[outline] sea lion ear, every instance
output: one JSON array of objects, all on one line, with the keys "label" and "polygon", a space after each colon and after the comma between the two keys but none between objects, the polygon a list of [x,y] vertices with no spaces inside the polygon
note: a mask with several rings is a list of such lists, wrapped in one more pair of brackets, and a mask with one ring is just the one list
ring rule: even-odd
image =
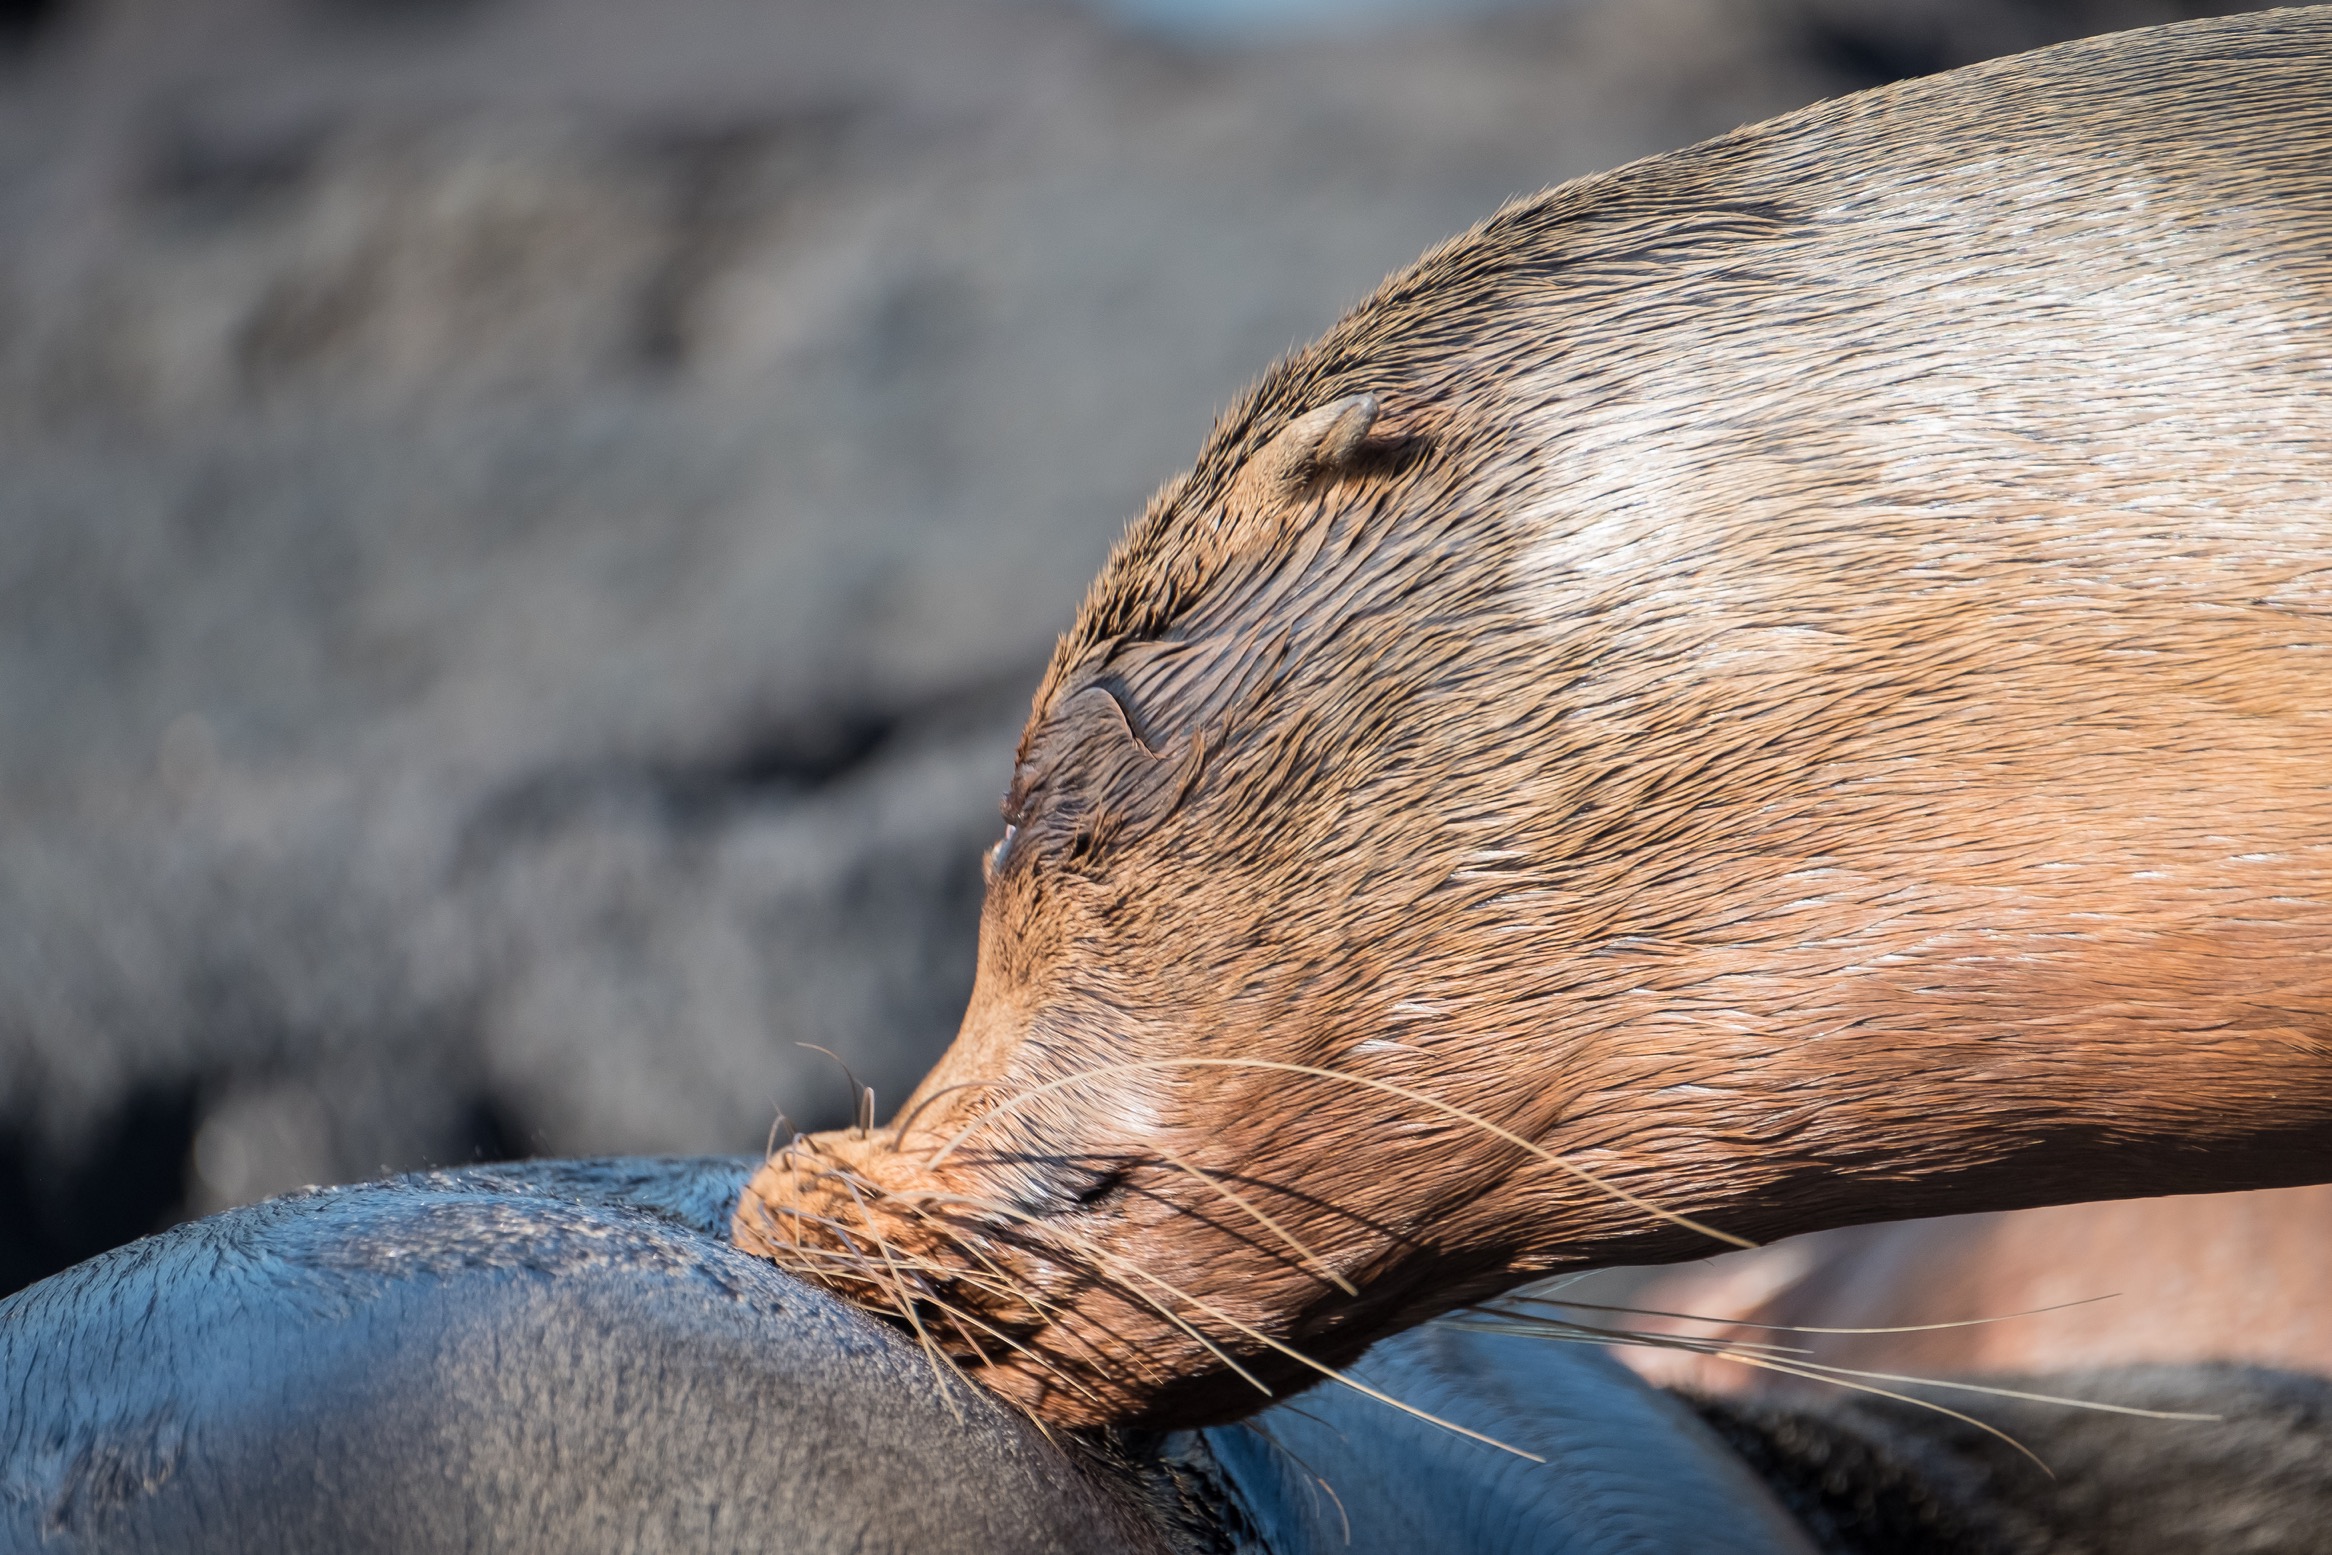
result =
[{"label": "sea lion ear", "polygon": [[1295,417],[1249,460],[1229,489],[1227,506],[1252,512],[1292,496],[1308,481],[1352,460],[1379,416],[1380,403],[1372,393],[1351,395]]}]

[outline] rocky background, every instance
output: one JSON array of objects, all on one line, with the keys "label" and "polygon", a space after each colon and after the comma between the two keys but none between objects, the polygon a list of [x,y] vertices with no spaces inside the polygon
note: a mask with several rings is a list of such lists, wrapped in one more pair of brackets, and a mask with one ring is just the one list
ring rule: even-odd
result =
[{"label": "rocky background", "polygon": [[2214,9],[2136,0],[245,0],[3,0],[0,22],[0,1290],[182,1215],[314,1182],[503,1154],[757,1149],[780,1110],[807,1127],[843,1118],[851,1091],[822,1044],[893,1102],[948,1038],[969,984],[979,873],[1027,690],[1109,543],[1243,383],[1424,247],[1522,192],[1836,93],[2065,37]]}]

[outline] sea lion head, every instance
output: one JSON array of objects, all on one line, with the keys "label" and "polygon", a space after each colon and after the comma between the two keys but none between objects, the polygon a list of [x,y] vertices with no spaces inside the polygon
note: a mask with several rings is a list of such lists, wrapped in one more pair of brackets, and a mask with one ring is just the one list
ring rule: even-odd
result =
[{"label": "sea lion head", "polygon": [[1371,1337],[1448,1306],[1453,1292],[1509,1284],[1518,1241],[1479,1200],[1483,1184],[1520,1173],[1561,1194],[1582,1186],[1514,1144],[1544,1126],[1553,1093],[1523,1094],[1465,1056],[1489,1031],[1503,948],[1446,920],[1511,881],[1513,738],[1533,738],[1531,707],[1511,706],[1481,648],[1515,565],[1495,513],[1520,460],[1468,406],[1348,329],[1279,369],[1217,433],[1195,471],[1163,492],[1106,566],[1035,696],[988,866],[976,985],[957,1041],[888,1127],[820,1133],[778,1151],[740,1205],[740,1241],[910,1320],[932,1344],[1047,1419],[1184,1424],[1235,1417],[1355,1356]]},{"label": "sea lion head", "polygon": [[[1022,737],[987,878],[975,987],[957,1041],[888,1127],[824,1132],[777,1151],[739,1205],[738,1241],[909,1321],[937,1348],[1048,1420],[1180,1426],[1233,1418],[1354,1358],[1374,1338],[1570,1261],[1570,1236],[1625,1225],[1648,1256],[1681,1256],[1717,1245],[1605,1176],[1648,1173],[1646,1055],[1589,1053],[1584,1032],[1643,1013],[1641,960],[1594,961],[1595,948],[1632,929],[1610,888],[1659,843],[1610,792],[1646,753],[1636,709],[1648,688],[1603,663],[1610,620],[1655,631],[1690,601],[1647,594],[1645,578],[1591,576],[1546,536],[1632,522],[1633,380],[1676,348],[1654,330],[1616,327],[1648,252],[1663,254],[1665,295],[1686,319],[1728,306],[1727,265],[1790,228],[1774,202],[1710,205],[1695,179],[1668,176],[1647,194],[1592,179],[1515,204],[1395,277],[1321,340],[1278,365],[1216,428],[1192,471],[1163,489],[1112,555],[1050,661]],[[1668,712],[1665,756],[1692,757],[1694,733]],[[1569,431],[1564,415],[1597,404],[1618,409]],[[1562,1121],[1564,1158],[1534,1144]]]}]

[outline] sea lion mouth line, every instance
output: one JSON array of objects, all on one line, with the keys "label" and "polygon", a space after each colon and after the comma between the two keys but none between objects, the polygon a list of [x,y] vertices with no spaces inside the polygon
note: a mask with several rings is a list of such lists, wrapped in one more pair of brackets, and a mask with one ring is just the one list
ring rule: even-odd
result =
[{"label": "sea lion mouth line", "polygon": [[[1083,1243],[1088,1255],[1107,1262],[1124,1264],[1127,1271],[1248,1338],[1322,1376],[1419,1420],[1534,1463],[1544,1464],[1546,1458],[1403,1402],[1314,1357],[1243,1322],[1083,1237],[1072,1234],[1072,1240]],[[1268,1398],[1273,1392],[1177,1316],[1176,1321],[1235,1372],[1253,1382]]]}]

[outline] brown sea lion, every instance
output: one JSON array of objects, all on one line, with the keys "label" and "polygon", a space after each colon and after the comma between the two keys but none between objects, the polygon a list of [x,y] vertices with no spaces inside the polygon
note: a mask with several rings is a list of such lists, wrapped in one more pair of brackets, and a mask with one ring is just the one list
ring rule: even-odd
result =
[{"label": "brown sea lion", "polygon": [[909,1322],[1044,1418],[1174,1423],[1233,1417],[1407,1324],[1547,1273],[1875,1219],[2332,1177],[2332,14],[2306,9],[2082,41],[1841,100],[1521,201],[1428,256],[1262,380],[1130,532],[1094,586],[1036,693],[991,866],[976,987],[957,1042],[890,1127],[823,1134],[777,1152],[739,1202],[738,1241]]}]

